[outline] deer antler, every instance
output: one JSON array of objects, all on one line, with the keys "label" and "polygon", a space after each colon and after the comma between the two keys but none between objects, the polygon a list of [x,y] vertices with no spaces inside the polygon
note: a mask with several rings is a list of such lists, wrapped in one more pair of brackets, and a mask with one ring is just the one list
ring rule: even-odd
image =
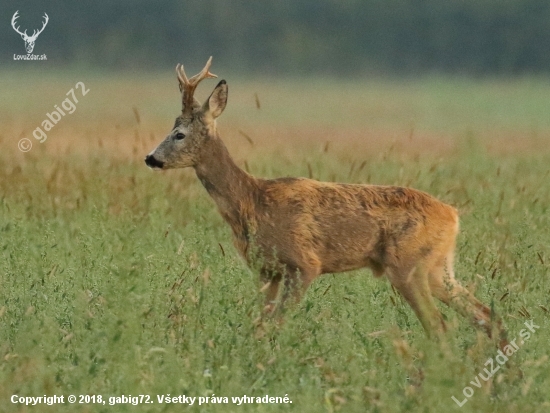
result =
[{"label": "deer antler", "polygon": [[194,101],[194,92],[199,83],[204,79],[211,78],[215,78],[218,76],[209,72],[212,61],[212,57],[210,57],[202,71],[189,79],[187,77],[184,70],[184,66],[181,64],[176,65],[176,71],[179,83],[179,88],[182,93],[182,101],[183,109],[187,110],[193,107]]},{"label": "deer antler", "polygon": [[45,20],[43,23],[43,24],[42,28],[37,31],[38,30],[34,30],[32,35],[31,38],[36,39],[40,33],[44,30],[49,20],[49,18],[47,14],[45,12],[44,15]]},{"label": "deer antler", "polygon": [[18,33],[27,41],[35,41],[38,36],[45,28],[49,20],[49,18],[47,14],[45,12],[43,17],[45,18],[42,28],[37,31],[36,28],[33,32],[33,35],[29,36],[26,34],[27,30],[26,29],[23,33],[19,30],[19,26],[16,27],[16,20],[17,20],[19,16],[17,10],[16,12],[13,16],[11,21],[13,29]]},{"label": "deer antler", "polygon": [[16,27],[16,21],[19,16],[18,15],[18,11],[16,11],[12,18],[12,19],[11,23],[14,30],[22,36],[27,37],[29,36],[26,33],[26,29],[24,33],[19,30],[19,26]]}]

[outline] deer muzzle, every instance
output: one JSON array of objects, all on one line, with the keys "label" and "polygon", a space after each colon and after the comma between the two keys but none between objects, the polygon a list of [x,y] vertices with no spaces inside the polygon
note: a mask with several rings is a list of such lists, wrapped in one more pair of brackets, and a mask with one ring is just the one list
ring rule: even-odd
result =
[{"label": "deer muzzle", "polygon": [[146,165],[153,169],[157,168],[162,169],[164,164],[164,162],[158,160],[151,154],[150,154],[145,157],[145,161]]}]

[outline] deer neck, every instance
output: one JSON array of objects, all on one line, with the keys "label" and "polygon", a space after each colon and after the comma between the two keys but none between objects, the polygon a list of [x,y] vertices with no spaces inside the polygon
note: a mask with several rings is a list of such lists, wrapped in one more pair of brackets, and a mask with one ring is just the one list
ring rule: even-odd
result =
[{"label": "deer neck", "polygon": [[243,235],[248,238],[252,216],[254,195],[257,189],[256,179],[238,167],[233,160],[220,138],[216,136],[209,139],[204,150],[205,154],[195,168],[197,176],[217,205],[222,216],[231,226],[236,236]]}]

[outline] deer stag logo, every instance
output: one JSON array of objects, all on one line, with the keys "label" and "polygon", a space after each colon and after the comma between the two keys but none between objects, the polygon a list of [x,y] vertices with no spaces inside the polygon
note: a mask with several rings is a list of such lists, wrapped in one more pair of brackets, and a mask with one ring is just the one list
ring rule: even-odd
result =
[{"label": "deer stag logo", "polygon": [[46,26],[49,20],[48,14],[44,13],[44,20],[42,28],[39,30],[34,30],[32,35],[30,36],[27,35],[26,30],[22,33],[19,29],[19,26],[16,26],[16,21],[19,16],[17,10],[13,15],[11,23],[14,30],[21,35],[22,38],[25,42],[25,47],[28,54],[32,53],[34,48],[36,39]]}]

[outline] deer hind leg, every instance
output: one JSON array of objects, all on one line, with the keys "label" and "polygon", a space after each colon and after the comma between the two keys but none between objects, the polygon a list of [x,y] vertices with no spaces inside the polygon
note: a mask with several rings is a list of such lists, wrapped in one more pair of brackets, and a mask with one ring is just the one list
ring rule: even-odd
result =
[{"label": "deer hind leg", "polygon": [[444,321],[440,312],[437,308],[434,301],[430,290],[427,273],[421,266],[417,266],[410,270],[392,270],[388,271],[388,277],[393,286],[394,286],[410,305],[420,321],[428,336],[440,336],[444,333],[446,329]]},{"label": "deer hind leg", "polygon": [[[465,317],[470,319],[476,327],[482,328],[490,338],[492,336],[491,313],[490,309],[480,301],[469,291],[465,288],[455,279],[453,269],[453,253],[448,253],[444,258],[436,262],[429,272],[429,284],[432,294],[441,301]],[[497,320],[497,327],[503,338],[500,320]]]}]

